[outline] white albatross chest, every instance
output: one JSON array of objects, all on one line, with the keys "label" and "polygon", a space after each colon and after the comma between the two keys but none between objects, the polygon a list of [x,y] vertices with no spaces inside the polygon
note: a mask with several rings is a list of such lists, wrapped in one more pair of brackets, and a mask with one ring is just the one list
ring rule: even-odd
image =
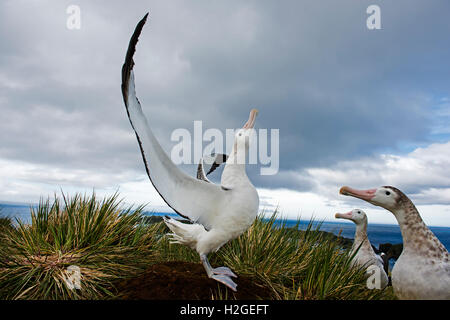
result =
[{"label": "white albatross chest", "polygon": [[431,257],[416,254],[410,251],[406,251],[401,254],[392,271],[392,283],[394,291],[398,298],[407,300],[414,299],[432,300],[437,299],[450,299],[450,262],[443,260],[436,260]]}]

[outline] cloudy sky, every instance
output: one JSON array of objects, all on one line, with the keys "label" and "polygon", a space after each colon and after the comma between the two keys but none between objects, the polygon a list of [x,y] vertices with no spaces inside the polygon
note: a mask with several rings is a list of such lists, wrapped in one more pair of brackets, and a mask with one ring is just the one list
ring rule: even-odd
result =
[{"label": "cloudy sky", "polygon": [[[248,167],[249,176],[259,190],[262,206],[269,211],[279,205],[284,216],[333,220],[333,214],[359,207],[366,210],[371,222],[396,223],[391,213],[337,193],[342,184],[364,189],[391,184],[406,192],[416,204],[429,225],[450,226],[450,52],[448,15],[450,4],[447,0],[347,1],[132,1],[39,1],[4,0],[0,4],[0,201],[33,203],[56,192],[96,192],[104,196],[118,190],[127,203],[148,203],[151,210],[167,210],[146,176],[138,145],[127,118],[120,91],[120,73],[129,39],[137,22],[150,10],[150,17],[138,44],[135,71],[137,92],[152,128],[167,152],[176,144],[169,139],[175,128],[193,129],[193,120],[203,120],[203,128],[236,128],[244,123],[251,108],[258,108],[257,128],[280,129],[280,170],[276,176],[261,176],[258,165]],[[381,8],[381,30],[368,30],[366,9],[373,3]],[[77,4],[81,11],[81,29],[67,29],[67,7]],[[183,166],[184,170],[194,175],[195,166]]]}]

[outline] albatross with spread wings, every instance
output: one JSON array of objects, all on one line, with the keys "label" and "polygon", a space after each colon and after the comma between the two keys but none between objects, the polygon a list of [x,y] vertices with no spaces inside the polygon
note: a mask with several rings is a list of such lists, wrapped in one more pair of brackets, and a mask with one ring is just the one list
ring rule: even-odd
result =
[{"label": "albatross with spread wings", "polygon": [[197,251],[208,276],[226,285],[235,291],[237,286],[231,278],[237,276],[227,267],[211,268],[207,258],[207,254],[217,250],[223,245],[243,233],[253,222],[256,217],[259,205],[259,198],[256,190],[246,175],[245,166],[245,161],[241,161],[248,152],[251,134],[257,113],[257,109],[252,109],[248,120],[242,128],[237,130],[231,154],[227,158],[221,178],[221,184],[217,185],[208,180],[196,179],[183,172],[174,164],[161,147],[149,126],[140,104],[136,96],[133,70],[134,64],[133,57],[138,39],[147,18],[148,12],[137,26],[131,38],[122,71],[122,93],[130,123],[135,132],[149,179],[155,188],[167,204],[180,215],[191,220],[192,224],[187,224],[168,217],[163,219],[172,232],[172,241],[186,245]]}]

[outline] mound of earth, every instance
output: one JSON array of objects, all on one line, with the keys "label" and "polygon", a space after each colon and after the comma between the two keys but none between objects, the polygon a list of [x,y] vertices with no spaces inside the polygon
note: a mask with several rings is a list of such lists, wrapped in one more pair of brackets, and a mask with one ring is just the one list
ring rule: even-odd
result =
[{"label": "mound of earth", "polygon": [[208,278],[202,265],[200,264],[185,262],[173,261],[154,264],[142,274],[136,278],[126,279],[121,281],[116,284],[120,299],[133,300],[191,300],[195,299],[206,300],[211,300],[220,290],[222,298],[243,300],[266,299],[272,299],[271,290],[256,283],[249,277],[239,275],[234,280],[237,284],[237,292],[234,292],[216,281]]}]

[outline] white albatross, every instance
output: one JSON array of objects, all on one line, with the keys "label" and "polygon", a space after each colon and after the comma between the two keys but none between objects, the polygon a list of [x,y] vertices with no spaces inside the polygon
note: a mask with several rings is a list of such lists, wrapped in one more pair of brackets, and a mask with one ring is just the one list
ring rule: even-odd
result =
[{"label": "white albatross", "polygon": [[147,13],[138,24],[131,38],[122,71],[122,93],[128,116],[138,141],[147,173],[153,185],[165,202],[177,213],[190,220],[194,224],[187,224],[168,217],[164,218],[166,225],[171,229],[172,241],[186,245],[197,251],[208,276],[224,284],[235,291],[237,286],[230,277],[237,277],[228,267],[211,268],[207,258],[207,254],[217,250],[223,245],[243,233],[253,222],[256,217],[259,205],[259,198],[256,190],[246,175],[245,162],[239,161],[248,153],[249,141],[257,113],[256,109],[251,110],[249,119],[242,129],[237,130],[232,151],[225,165],[222,175],[220,185],[197,179],[186,174],[177,167],[166,154],[151,131],[135,93],[135,89],[133,68],[134,64],[133,57],[137,41],[148,15]]},{"label": "white albatross", "polygon": [[403,240],[403,251],[395,264],[391,275],[394,292],[399,299],[450,299],[450,257],[448,251],[423,221],[418,211],[410,199],[398,189],[390,186],[385,186],[374,189],[364,190],[358,190],[345,186],[340,189],[341,194],[355,197],[366,201],[374,205],[382,207],[392,212],[397,220],[400,227]]},{"label": "white albatross", "polygon": [[[388,284],[389,280],[387,275],[384,270],[384,263],[381,257],[375,253],[369,240],[367,234],[368,219],[364,211],[360,209],[355,209],[346,213],[336,213],[334,218],[342,219],[346,219],[354,222],[356,226],[354,240],[351,251],[355,256],[353,261],[357,264],[362,266],[369,267],[376,266],[379,271],[379,289],[385,288]],[[371,271],[371,268],[367,269]]]}]

